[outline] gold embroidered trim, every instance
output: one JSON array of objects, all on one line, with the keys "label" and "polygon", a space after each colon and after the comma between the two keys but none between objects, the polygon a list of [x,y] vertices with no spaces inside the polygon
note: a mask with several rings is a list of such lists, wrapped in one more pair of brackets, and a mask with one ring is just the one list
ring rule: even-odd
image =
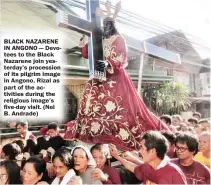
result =
[{"label": "gold embroidered trim", "polygon": [[119,37],[122,37],[119,35],[115,35],[111,37],[112,38],[106,39],[104,41],[103,46],[104,56],[106,60],[110,57],[110,59],[114,60],[114,62],[118,62],[122,63],[124,60],[124,53],[120,53],[118,56],[116,52],[115,53],[116,49],[116,46],[112,46],[113,42]]}]

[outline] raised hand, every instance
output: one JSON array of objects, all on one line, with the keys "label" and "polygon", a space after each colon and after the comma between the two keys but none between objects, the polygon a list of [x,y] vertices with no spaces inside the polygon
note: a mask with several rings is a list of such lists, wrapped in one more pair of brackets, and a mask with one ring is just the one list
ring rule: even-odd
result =
[{"label": "raised hand", "polygon": [[104,174],[101,169],[97,168],[96,167],[93,171],[92,169],[91,178],[94,180],[107,181],[108,177],[108,175]]},{"label": "raised hand", "polygon": [[115,158],[117,158],[119,156],[118,151],[115,145],[111,144],[109,144],[110,154]]},{"label": "raised hand", "polygon": [[42,149],[39,153],[40,155],[41,153],[44,159],[45,156],[46,158],[48,154],[47,150]]},{"label": "raised hand", "polygon": [[83,185],[83,183],[81,177],[77,176],[73,176],[67,184],[70,185]]},{"label": "raised hand", "polygon": [[54,170],[53,165],[52,163],[46,163],[47,165],[46,170],[47,168],[48,175],[51,179],[53,177],[56,175]]},{"label": "raised hand", "polygon": [[24,152],[23,154],[23,158],[26,160],[28,160],[30,158],[30,154],[28,152]]}]

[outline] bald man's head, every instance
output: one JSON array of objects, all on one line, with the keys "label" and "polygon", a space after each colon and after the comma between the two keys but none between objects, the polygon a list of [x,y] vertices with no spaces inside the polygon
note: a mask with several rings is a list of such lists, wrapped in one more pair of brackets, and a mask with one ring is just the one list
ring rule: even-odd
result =
[{"label": "bald man's head", "polygon": [[211,152],[210,151],[210,133],[206,132],[202,133],[199,137],[199,151],[203,153]]}]

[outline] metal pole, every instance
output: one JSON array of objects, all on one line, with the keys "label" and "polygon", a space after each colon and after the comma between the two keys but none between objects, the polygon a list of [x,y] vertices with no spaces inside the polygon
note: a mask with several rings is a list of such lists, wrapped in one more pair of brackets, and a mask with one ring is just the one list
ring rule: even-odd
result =
[{"label": "metal pole", "polygon": [[141,96],[141,88],[142,80],[143,70],[143,66],[145,55],[145,45],[143,42],[143,53],[141,54],[140,61],[139,73],[138,86],[138,91],[137,91],[139,96]]}]

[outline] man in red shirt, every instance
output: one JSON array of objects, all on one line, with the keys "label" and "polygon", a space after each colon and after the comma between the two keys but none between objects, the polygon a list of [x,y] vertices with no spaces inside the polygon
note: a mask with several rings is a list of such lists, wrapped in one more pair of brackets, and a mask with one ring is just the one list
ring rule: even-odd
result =
[{"label": "man in red shirt", "polygon": [[165,155],[168,149],[168,143],[166,139],[160,132],[154,131],[150,131],[146,133],[142,136],[141,143],[141,147],[139,151],[140,156],[144,162],[140,162],[140,165],[137,165],[126,160],[120,156],[119,157],[118,152],[115,146],[111,144],[110,149],[111,155],[121,162],[126,168],[135,174],[137,178],[141,181],[144,181],[144,184],[187,184],[185,176],[181,170],[175,165],[167,160],[164,160]]},{"label": "man in red shirt", "polygon": [[178,158],[179,159],[172,159],[171,161],[179,167],[181,168],[181,169],[184,173],[186,177],[188,184],[210,184],[210,172],[208,168],[204,165],[194,160],[194,156],[198,151],[198,142],[195,136],[191,135],[187,133],[182,133],[176,137],[175,144],[175,148]]}]

